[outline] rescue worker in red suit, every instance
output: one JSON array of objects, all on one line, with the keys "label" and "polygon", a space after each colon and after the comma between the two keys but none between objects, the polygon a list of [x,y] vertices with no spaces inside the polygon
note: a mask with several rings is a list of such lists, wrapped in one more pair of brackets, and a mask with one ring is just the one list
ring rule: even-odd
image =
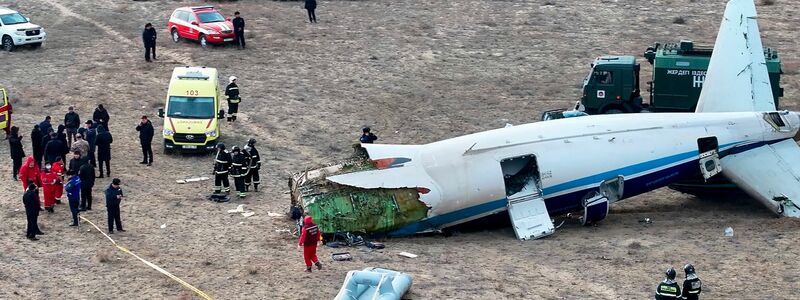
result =
[{"label": "rescue worker in red suit", "polygon": [[53,214],[54,210],[56,190],[57,188],[56,184],[60,179],[57,173],[52,170],[51,164],[47,164],[45,167],[45,171],[41,175],[41,180],[43,193],[44,203],[44,209]]},{"label": "rescue worker in red suit", "polygon": [[56,159],[56,161],[52,163],[51,168],[51,172],[57,174],[59,179],[55,185],[55,193],[54,195],[56,200],[54,201],[58,204],[61,204],[61,198],[64,192],[64,185],[63,183],[65,180],[64,176],[65,172],[65,168],[60,157]]},{"label": "rescue worker in red suit", "polygon": [[33,156],[28,156],[19,171],[18,177],[22,184],[23,190],[27,192],[27,185],[28,181],[34,182],[37,186],[41,186],[40,175],[40,171],[35,159]]},{"label": "rescue worker in red suit", "polygon": [[317,225],[313,223],[313,220],[311,216],[306,216],[304,220],[304,225],[301,231],[301,235],[299,240],[299,244],[303,249],[303,254],[306,266],[305,272],[312,272],[312,263],[317,266],[318,270],[322,270],[322,265],[319,261],[316,254],[317,246],[320,240],[321,234]]}]

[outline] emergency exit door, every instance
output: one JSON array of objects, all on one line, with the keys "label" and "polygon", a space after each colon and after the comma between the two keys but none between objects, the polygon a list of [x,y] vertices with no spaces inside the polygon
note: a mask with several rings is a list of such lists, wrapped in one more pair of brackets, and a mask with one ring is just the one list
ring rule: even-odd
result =
[{"label": "emergency exit door", "polygon": [[707,137],[698,139],[699,165],[702,174],[705,180],[707,180],[722,171],[722,169],[718,152],[718,142],[716,137]]},{"label": "emergency exit door", "polygon": [[538,166],[534,154],[501,160],[501,168],[503,173],[507,200],[507,206],[512,225],[518,239],[522,240],[535,239],[552,234],[555,229],[546,207],[543,196]]}]

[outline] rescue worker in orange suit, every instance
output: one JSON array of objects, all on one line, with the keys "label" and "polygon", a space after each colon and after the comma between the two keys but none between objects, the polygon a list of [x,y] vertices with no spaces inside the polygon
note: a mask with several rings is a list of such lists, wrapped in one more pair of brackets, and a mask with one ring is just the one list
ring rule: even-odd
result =
[{"label": "rescue worker in orange suit", "polygon": [[57,173],[53,172],[51,163],[49,163],[45,165],[45,171],[41,175],[41,180],[43,192],[44,204],[44,209],[53,214],[55,203],[56,189],[58,188],[57,184],[60,179]]},{"label": "rescue worker in orange suit", "polygon": [[227,121],[232,122],[236,121],[238,110],[239,103],[241,102],[239,89],[237,83],[237,77],[233,76],[229,76],[229,83],[226,88],[225,93],[227,97],[228,105],[228,114]]},{"label": "rescue worker in orange suit", "polygon": [[317,247],[321,239],[321,234],[317,225],[313,223],[313,218],[310,216],[305,216],[304,223],[299,240],[299,247],[303,247],[303,255],[306,266],[305,272],[312,272],[312,263],[316,266],[318,270],[322,270],[322,265],[319,261],[316,253]]},{"label": "rescue worker in orange suit", "polygon": [[58,161],[53,162],[51,167],[51,171],[57,174],[59,179],[57,182],[55,192],[56,203],[61,205],[61,198],[64,192],[64,186],[63,182],[65,181],[65,168],[60,157],[56,160]]},{"label": "rescue worker in orange suit", "polygon": [[214,170],[215,182],[214,191],[217,195],[223,192],[228,193],[230,192],[230,185],[228,176],[232,161],[231,154],[225,150],[225,145],[220,142],[217,146],[218,151],[215,157]]},{"label": "rescue worker in orange suit", "polygon": [[33,156],[28,156],[25,161],[19,172],[18,177],[22,184],[23,190],[27,191],[29,181],[33,182],[37,187],[41,186],[40,175],[40,170],[38,164]]},{"label": "rescue worker in orange suit", "polygon": [[[38,228],[38,217],[41,209],[37,185],[35,183],[32,179],[31,181],[25,181],[24,185],[27,186],[26,190],[23,196],[23,202],[25,209],[27,221],[26,237],[31,240],[35,241],[37,240],[36,235],[45,234]],[[30,161],[33,161],[32,157]]]},{"label": "rescue worker in orange suit", "polygon": [[685,279],[683,283],[683,290],[682,299],[691,300],[698,300],[700,294],[702,290],[702,283],[696,273],[694,266],[692,264],[688,264],[684,266],[685,275]]},{"label": "rescue worker in orange suit", "polygon": [[681,290],[679,284],[675,281],[676,275],[676,271],[671,266],[665,273],[665,278],[657,287],[655,294],[655,300],[666,300],[681,299]]}]

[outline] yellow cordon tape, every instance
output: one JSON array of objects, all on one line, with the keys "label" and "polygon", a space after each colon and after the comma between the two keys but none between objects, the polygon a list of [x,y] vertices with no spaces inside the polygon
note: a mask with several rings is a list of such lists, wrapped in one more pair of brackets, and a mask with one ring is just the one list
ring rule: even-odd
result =
[{"label": "yellow cordon tape", "polygon": [[164,269],[140,257],[126,248],[118,244],[109,236],[104,232],[96,225],[85,217],[80,216],[81,219],[87,222],[94,227],[109,240],[115,247],[124,252],[131,255],[139,260],[145,264],[158,271],[171,279],[179,283],[188,289],[196,293],[197,295],[206,300],[214,300],[204,292],[198,289],[190,284],[179,278],[170,273]]}]

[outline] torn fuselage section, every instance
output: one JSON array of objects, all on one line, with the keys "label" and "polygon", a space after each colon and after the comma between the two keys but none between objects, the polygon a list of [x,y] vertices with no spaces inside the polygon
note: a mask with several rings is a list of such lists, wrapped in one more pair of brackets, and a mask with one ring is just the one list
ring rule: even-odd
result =
[{"label": "torn fuselage section", "polygon": [[379,169],[379,163],[363,156],[333,165],[294,174],[289,178],[292,206],[300,208],[306,215],[312,216],[322,232],[328,234],[339,232],[353,232],[370,234],[387,232],[411,223],[419,221],[427,217],[429,207],[420,200],[420,189],[415,187],[393,188],[363,188],[336,183],[327,179],[331,176]]}]

